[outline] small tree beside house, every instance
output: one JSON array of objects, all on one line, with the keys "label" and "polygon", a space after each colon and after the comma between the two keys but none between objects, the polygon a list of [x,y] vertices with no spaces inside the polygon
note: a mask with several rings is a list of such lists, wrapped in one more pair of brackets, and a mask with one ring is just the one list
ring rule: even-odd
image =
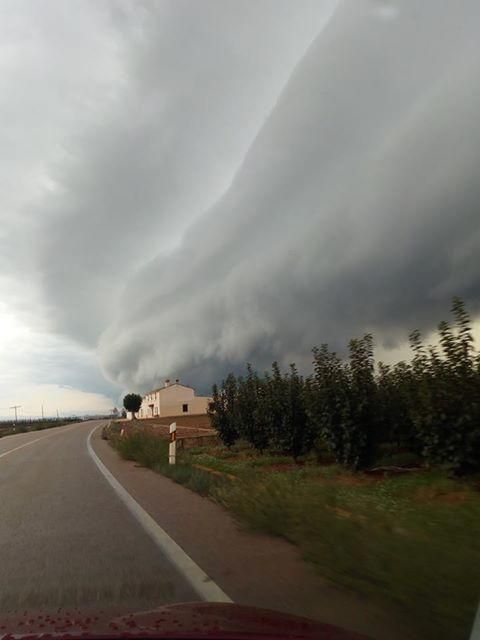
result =
[{"label": "small tree beside house", "polygon": [[130,393],[125,396],[123,400],[123,404],[126,411],[132,413],[132,419],[135,419],[135,415],[140,409],[142,402],[142,396],[134,393]]}]

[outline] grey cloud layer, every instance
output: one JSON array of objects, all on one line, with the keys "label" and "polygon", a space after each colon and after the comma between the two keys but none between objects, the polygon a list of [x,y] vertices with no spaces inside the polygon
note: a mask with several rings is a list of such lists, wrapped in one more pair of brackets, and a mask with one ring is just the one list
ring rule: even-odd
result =
[{"label": "grey cloud layer", "polygon": [[53,166],[49,174],[56,187],[44,200],[38,212],[44,223],[37,250],[42,291],[51,311],[49,320],[54,329],[92,345],[111,318],[120,289],[132,272],[161,251],[170,251],[187,225],[217,199],[227,186],[292,67],[317,33],[324,13],[323,5],[309,0],[300,4],[300,12],[293,11],[290,2],[265,0],[253,4],[213,0],[202,2],[179,0],[153,3],[106,3],[111,9],[111,26],[120,49],[118,78],[105,97],[100,91],[88,119],[63,139],[61,162]]},{"label": "grey cloud layer", "polygon": [[480,57],[478,39],[480,12],[477,0],[344,0],[330,17],[335,0],[160,0],[153,2],[126,0],[53,0],[4,0],[1,6],[0,143],[0,292],[33,328],[53,335],[47,367],[35,366],[32,376],[61,380],[72,361],[71,339],[83,345],[85,359],[71,365],[67,383],[91,389],[97,374],[90,365],[91,350],[97,347],[104,373],[121,387],[144,389],[165,376],[183,376],[204,387],[248,358],[260,367],[272,359],[308,361],[310,346],[325,340],[338,347],[353,335],[371,329],[386,343],[393,344],[415,326],[429,328],[444,314],[452,294],[462,295],[474,310],[479,310],[478,256],[480,244],[478,163],[480,159]]},{"label": "grey cloud layer", "polygon": [[188,229],[179,247],[167,256],[159,256],[137,274],[127,287],[121,313],[102,336],[100,350],[103,367],[111,378],[123,384],[145,386],[165,375],[188,374],[198,380],[221,373],[247,358],[260,365],[272,358],[302,357],[312,345],[324,339],[337,346],[352,335],[368,328],[393,341],[415,326],[428,328],[444,314],[452,294],[462,295],[477,311],[479,297],[478,258],[480,245],[478,164],[480,160],[480,131],[476,123],[480,107],[479,6],[472,0],[453,4],[447,0],[410,0],[389,3],[354,0],[342,3],[325,30],[321,32],[282,93],[273,112],[252,145],[228,192]]}]

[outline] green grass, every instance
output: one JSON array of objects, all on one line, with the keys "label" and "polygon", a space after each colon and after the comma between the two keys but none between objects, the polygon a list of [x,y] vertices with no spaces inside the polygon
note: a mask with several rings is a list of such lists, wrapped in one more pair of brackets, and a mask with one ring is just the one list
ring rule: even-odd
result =
[{"label": "green grass", "polygon": [[284,537],[298,546],[305,557],[316,565],[320,573],[337,583],[380,600],[394,604],[406,612],[424,637],[467,639],[480,593],[480,517],[478,496],[474,496],[458,506],[419,500],[417,504],[409,493],[416,486],[410,478],[405,487],[400,480],[382,482],[372,487],[345,487],[309,483],[297,478],[275,474],[260,483],[253,480],[218,492],[217,498],[242,521],[248,523],[253,529]]},{"label": "green grass", "polygon": [[221,481],[209,474],[195,468],[189,463],[184,463],[180,461],[175,465],[169,465],[168,460],[168,441],[146,433],[136,432],[127,437],[114,436],[111,441],[124,459],[136,461],[143,466],[160,473],[202,495],[209,495],[212,491],[214,485],[220,485]]},{"label": "green grass", "polygon": [[147,433],[135,432],[126,437],[119,437],[115,438],[115,445],[120,454],[124,459],[137,461],[143,466],[151,468],[159,461],[168,456],[168,443],[160,438],[154,437]]},{"label": "green grass", "polygon": [[[260,455],[242,446],[230,452],[222,447],[189,450],[180,457],[180,464],[169,466],[167,462],[168,442],[138,432],[128,438],[116,440],[116,446],[124,457],[135,460],[220,503],[251,529],[282,537],[297,545],[306,559],[315,565],[322,576],[404,613],[421,637],[439,640],[462,640],[468,636],[480,594],[480,496],[473,486],[449,478],[443,473],[430,471],[381,479],[350,473],[335,465],[321,467],[311,462],[296,467],[291,459],[272,455]],[[195,469],[194,463],[236,476],[237,480],[232,481]]]}]

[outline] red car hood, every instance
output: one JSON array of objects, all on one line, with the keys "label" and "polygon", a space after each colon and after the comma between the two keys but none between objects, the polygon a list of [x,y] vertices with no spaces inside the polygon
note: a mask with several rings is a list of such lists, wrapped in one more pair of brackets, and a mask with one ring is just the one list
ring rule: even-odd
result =
[{"label": "red car hood", "polygon": [[164,606],[152,611],[115,616],[104,613],[92,614],[59,610],[55,613],[33,614],[26,613],[0,620],[0,638],[6,639],[21,638],[41,639],[54,638],[149,638],[185,640],[221,639],[238,640],[287,640],[369,640],[364,636],[329,625],[285,614],[232,604],[189,603]]}]

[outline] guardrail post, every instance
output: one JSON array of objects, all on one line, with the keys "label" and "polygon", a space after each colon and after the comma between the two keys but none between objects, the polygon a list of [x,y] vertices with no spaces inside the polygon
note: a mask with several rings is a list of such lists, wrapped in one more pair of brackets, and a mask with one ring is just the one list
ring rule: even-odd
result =
[{"label": "guardrail post", "polygon": [[173,466],[176,462],[176,432],[177,426],[175,421],[174,423],[170,424],[169,430],[170,434],[169,453],[169,464]]}]

